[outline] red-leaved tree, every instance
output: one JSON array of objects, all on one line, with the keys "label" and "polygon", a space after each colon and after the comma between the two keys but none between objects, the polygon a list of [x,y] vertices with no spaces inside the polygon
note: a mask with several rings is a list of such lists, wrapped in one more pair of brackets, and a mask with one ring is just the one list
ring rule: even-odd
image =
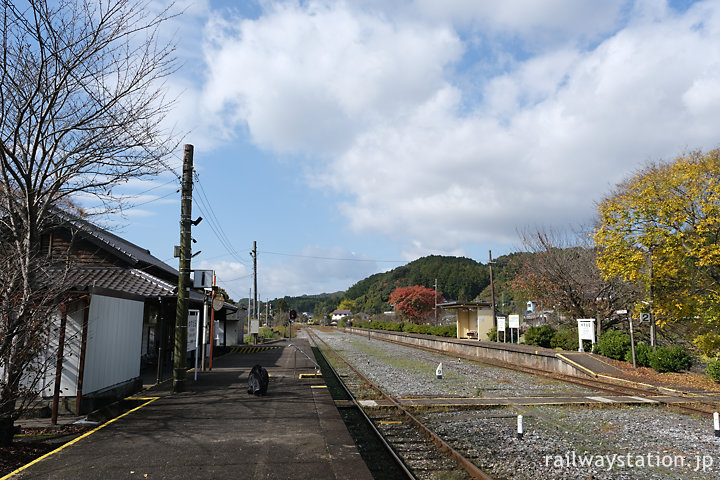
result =
[{"label": "red-leaved tree", "polygon": [[[435,308],[436,299],[434,290],[427,287],[417,286],[398,287],[390,294],[389,303],[393,305],[395,310],[403,317],[415,323],[419,323],[428,318]],[[442,293],[438,291],[437,303],[442,303]]]}]

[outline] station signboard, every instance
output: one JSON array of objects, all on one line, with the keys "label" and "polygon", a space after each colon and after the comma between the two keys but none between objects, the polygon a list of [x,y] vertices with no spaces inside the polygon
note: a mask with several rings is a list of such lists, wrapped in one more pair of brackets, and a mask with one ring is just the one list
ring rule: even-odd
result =
[{"label": "station signboard", "polygon": [[200,315],[200,310],[188,310],[187,335],[187,352],[195,351],[196,347],[197,332]]}]

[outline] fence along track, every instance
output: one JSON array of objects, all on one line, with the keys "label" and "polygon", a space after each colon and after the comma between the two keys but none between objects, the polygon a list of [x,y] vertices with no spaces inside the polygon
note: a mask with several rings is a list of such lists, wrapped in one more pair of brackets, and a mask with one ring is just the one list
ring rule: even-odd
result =
[{"label": "fence along track", "polygon": [[[376,386],[338,354],[323,340],[314,333],[311,329],[307,329],[309,336],[324,356],[320,348],[320,342],[324,345],[325,350],[331,353],[358,378],[375,392],[377,396],[391,404],[395,414],[386,409],[381,413],[372,415],[374,422],[380,425],[379,429],[405,465],[410,464],[409,470],[429,472],[434,470],[457,471],[458,466],[469,478],[485,480],[493,480],[474,464],[440,438],[393,398]],[[440,465],[435,465],[427,458],[433,451],[441,450],[444,454],[444,458],[438,460]],[[355,399],[355,395],[348,391],[355,404],[362,410],[366,410]],[[328,361],[328,364],[343,385],[346,384]],[[427,439],[433,444],[434,448],[427,448]],[[409,419],[409,424],[397,419]],[[411,478],[417,478],[414,472]],[[417,435],[418,430],[422,435]]]}]

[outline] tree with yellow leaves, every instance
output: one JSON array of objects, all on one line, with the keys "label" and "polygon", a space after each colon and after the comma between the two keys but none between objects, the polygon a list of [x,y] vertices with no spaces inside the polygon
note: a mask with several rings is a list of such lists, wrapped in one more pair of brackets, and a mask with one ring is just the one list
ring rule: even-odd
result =
[{"label": "tree with yellow leaves", "polygon": [[[594,233],[594,239],[599,247],[598,266],[605,277],[644,283],[647,289],[646,302],[651,303],[657,324],[661,326],[674,321],[687,321],[695,327],[695,343],[708,354],[720,351],[720,315],[720,150],[716,149],[707,153],[697,152],[678,158],[672,162],[649,165],[618,186],[615,192],[599,205],[599,223]],[[640,302],[636,307],[636,311],[647,309]]]}]

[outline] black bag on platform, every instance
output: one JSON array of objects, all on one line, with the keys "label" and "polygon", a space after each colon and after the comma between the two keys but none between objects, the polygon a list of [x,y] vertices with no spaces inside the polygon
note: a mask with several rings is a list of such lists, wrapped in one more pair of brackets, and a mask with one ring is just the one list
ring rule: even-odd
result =
[{"label": "black bag on platform", "polygon": [[266,395],[269,381],[267,370],[257,363],[251,370],[248,377],[248,393],[258,395]]}]

